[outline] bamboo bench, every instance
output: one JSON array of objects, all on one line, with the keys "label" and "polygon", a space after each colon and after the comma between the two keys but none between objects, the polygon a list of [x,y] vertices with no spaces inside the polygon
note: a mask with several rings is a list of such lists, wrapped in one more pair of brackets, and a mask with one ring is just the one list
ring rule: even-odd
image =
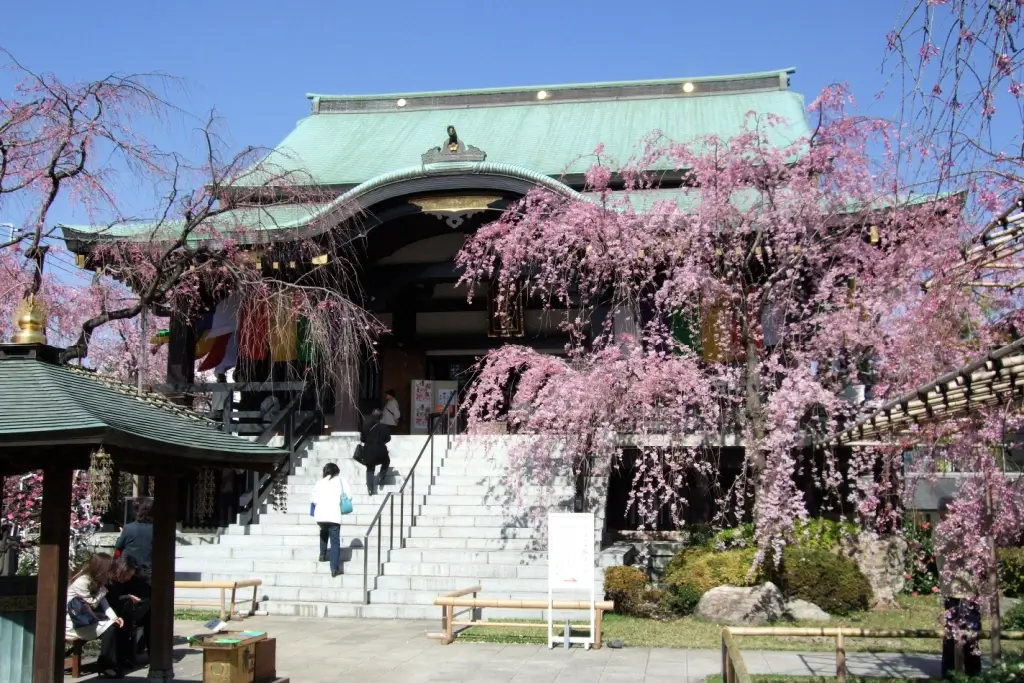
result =
[{"label": "bamboo bench", "polygon": [[76,638],[74,639],[66,639],[65,642],[66,647],[68,651],[64,660],[64,670],[70,669],[71,678],[76,679],[81,676],[81,664],[83,649],[85,641]]},{"label": "bamboo bench", "polygon": [[[238,589],[252,587],[253,591],[250,610],[246,616],[252,616],[256,611],[259,597],[258,590],[262,583],[262,579],[248,579],[232,582],[206,581],[174,581],[174,589],[218,589],[220,593],[220,601],[203,601],[174,599],[175,607],[193,608],[198,607],[219,607],[221,621],[229,621],[234,614],[237,604],[251,601],[246,599],[240,600],[236,599]],[[230,602],[227,602],[227,590],[231,590]]]},{"label": "bamboo bench", "polygon": [[[549,610],[548,600],[482,599],[476,596],[483,589],[478,585],[440,596],[434,600],[434,605],[442,607],[442,632],[429,634],[427,636],[440,640],[441,644],[451,644],[457,635],[455,627],[467,628],[476,626],[489,627],[501,627],[548,628],[548,623],[484,621],[476,621],[477,610],[485,608]],[[602,641],[602,631],[603,613],[614,609],[614,601],[603,600],[595,602],[594,649],[600,649]],[[554,610],[590,610],[590,602],[585,600],[555,600],[549,606]],[[455,609],[459,607],[466,608],[471,612],[469,621],[457,621]],[[466,609],[458,614],[466,613]]]}]

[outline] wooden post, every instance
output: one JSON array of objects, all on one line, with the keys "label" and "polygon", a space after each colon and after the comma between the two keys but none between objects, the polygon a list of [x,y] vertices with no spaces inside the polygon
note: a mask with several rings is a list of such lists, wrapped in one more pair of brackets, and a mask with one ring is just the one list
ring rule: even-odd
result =
[{"label": "wooden post", "polygon": [[595,637],[594,649],[600,649],[602,644],[602,637],[603,611],[602,609],[596,609]]},{"label": "wooden post", "polygon": [[836,636],[835,654],[836,656],[836,674],[838,683],[846,683],[845,639],[841,630]]},{"label": "wooden post", "polygon": [[250,615],[254,615],[257,611],[258,607],[258,595],[259,585],[253,585],[253,594]]},{"label": "wooden post", "polygon": [[445,644],[450,644],[454,640],[453,632],[454,606],[450,605],[446,607],[445,618]]},{"label": "wooden post", "polygon": [[44,469],[41,525],[39,541],[39,565],[36,604],[36,622],[33,667],[35,683],[62,682],[64,678],[64,650],[70,533],[68,521],[70,512],[72,484],[72,470],[68,467],[49,466]]},{"label": "wooden post", "polygon": [[226,593],[226,589],[223,587],[219,589],[220,595],[220,611],[219,618],[221,621],[225,621],[225,607]]},{"label": "wooden post", "polygon": [[729,677],[728,670],[729,660],[728,647],[723,632],[721,648],[721,667],[723,682],[729,683]]},{"label": "wooden post", "polygon": [[176,524],[179,480],[172,474],[157,475],[156,494],[154,498],[154,520],[152,562],[151,640],[150,647],[150,667],[149,680],[162,683],[173,680],[173,655],[175,551]]},{"label": "wooden post", "polygon": [[[234,608],[236,601],[237,585],[237,581],[233,586],[231,592],[231,601],[227,607],[227,616],[229,621],[233,617],[234,613]],[[223,601],[222,603],[222,610],[223,608]]]}]

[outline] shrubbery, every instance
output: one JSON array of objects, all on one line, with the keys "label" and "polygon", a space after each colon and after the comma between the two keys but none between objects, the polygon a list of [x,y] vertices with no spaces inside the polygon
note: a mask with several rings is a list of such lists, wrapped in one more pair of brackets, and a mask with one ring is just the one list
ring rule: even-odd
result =
[{"label": "shrubbery", "polygon": [[1003,661],[987,669],[983,669],[982,673],[978,676],[970,677],[957,673],[953,674],[952,679],[954,683],[1019,683],[1024,680],[1024,658],[1018,655],[1004,655]]},{"label": "shrubbery", "polygon": [[759,583],[763,578],[759,570],[751,574],[756,552],[755,548],[741,548],[718,552],[710,550],[691,549],[687,552],[680,553],[673,560],[675,566],[671,574],[666,575],[666,583],[674,587],[689,583],[702,593],[721,585],[745,586]]},{"label": "shrubbery", "polygon": [[939,580],[932,540],[932,526],[927,522],[915,522],[905,523],[903,530],[904,536],[908,544],[904,592],[912,595],[933,593],[939,585]]},{"label": "shrubbery", "polygon": [[1000,588],[1005,595],[1009,597],[1019,598],[1024,597],[1024,548],[1006,548],[998,550]]},{"label": "shrubbery", "polygon": [[1016,605],[1005,614],[1001,616],[1001,628],[1005,631],[1024,631],[1024,601]]},{"label": "shrubbery", "polygon": [[644,601],[644,595],[648,588],[649,581],[647,575],[641,570],[635,567],[627,566],[617,566],[606,569],[604,579],[604,588],[606,599],[613,600],[615,604],[614,611],[620,614],[632,614],[636,612]]},{"label": "shrubbery", "polygon": [[702,591],[692,583],[669,584],[664,593],[663,605],[667,611],[676,616],[687,616],[694,612],[702,595]]},{"label": "shrubbery", "polygon": [[782,591],[789,599],[801,599],[814,603],[830,614],[842,615],[868,608],[872,592],[869,582],[853,561],[830,552],[811,548],[788,547],[784,550],[781,572]]}]

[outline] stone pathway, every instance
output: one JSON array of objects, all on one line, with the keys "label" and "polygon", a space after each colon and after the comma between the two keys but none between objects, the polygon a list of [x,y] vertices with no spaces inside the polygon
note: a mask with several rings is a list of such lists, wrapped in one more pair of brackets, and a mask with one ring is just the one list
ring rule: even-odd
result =
[{"label": "stone pathway", "polygon": [[[332,683],[349,680],[367,683],[678,683],[702,681],[706,675],[721,672],[719,651],[638,648],[550,650],[544,646],[462,643],[443,646],[424,635],[439,628],[438,622],[293,618],[289,617],[254,617],[238,623],[248,630],[263,630],[277,639],[277,666],[279,675],[290,678],[291,683]],[[834,657],[829,653],[812,653],[746,651],[743,655],[751,673],[807,675],[834,675]],[[847,657],[850,674],[885,676],[939,676],[938,656],[854,653]],[[177,622],[175,631],[181,642],[175,646],[175,680],[200,682],[202,678],[202,653],[187,646],[186,637],[204,631],[199,622]],[[145,681],[145,669],[129,675],[128,681]]]}]

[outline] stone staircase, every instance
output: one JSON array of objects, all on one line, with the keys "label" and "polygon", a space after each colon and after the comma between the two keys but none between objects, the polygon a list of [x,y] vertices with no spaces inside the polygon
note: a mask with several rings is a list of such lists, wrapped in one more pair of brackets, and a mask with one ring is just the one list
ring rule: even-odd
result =
[{"label": "stone staircase", "polygon": [[[399,522],[401,508],[397,495],[393,497],[393,525],[390,505],[383,511],[380,526],[382,575],[376,576],[378,529],[374,529],[365,549],[363,537],[387,492],[396,492],[427,440],[422,436],[395,436],[389,445],[392,462],[384,491],[373,498],[365,492],[364,469],[350,458],[358,438],[351,434],[338,434],[315,441],[297,472],[286,482],[287,511],[270,510],[261,516],[259,524],[248,527],[233,526],[220,536],[218,544],[178,547],[176,572],[208,580],[234,580],[252,577],[263,579],[261,610],[277,615],[422,619],[439,619],[441,609],[431,604],[437,595],[480,584],[484,598],[544,599],[547,595],[547,558],[544,525],[547,509],[572,510],[574,487],[568,482],[547,486],[516,486],[515,496],[508,486],[508,445],[513,437],[456,437],[448,450],[443,436],[434,439],[434,484],[429,483],[430,456],[428,451],[417,469],[415,501],[408,489],[404,498],[404,528]],[[318,563],[318,527],[308,513],[311,490],[326,462],[336,462],[354,493],[354,512],[344,518],[342,528],[343,574],[332,579],[327,563]],[[484,618],[542,618],[541,611],[487,609]],[[369,551],[369,604],[363,605],[363,561]],[[179,597],[210,599],[211,595],[178,590]],[[603,572],[595,567],[594,581],[600,598]],[[595,543],[599,542],[602,514],[598,515]]]}]

